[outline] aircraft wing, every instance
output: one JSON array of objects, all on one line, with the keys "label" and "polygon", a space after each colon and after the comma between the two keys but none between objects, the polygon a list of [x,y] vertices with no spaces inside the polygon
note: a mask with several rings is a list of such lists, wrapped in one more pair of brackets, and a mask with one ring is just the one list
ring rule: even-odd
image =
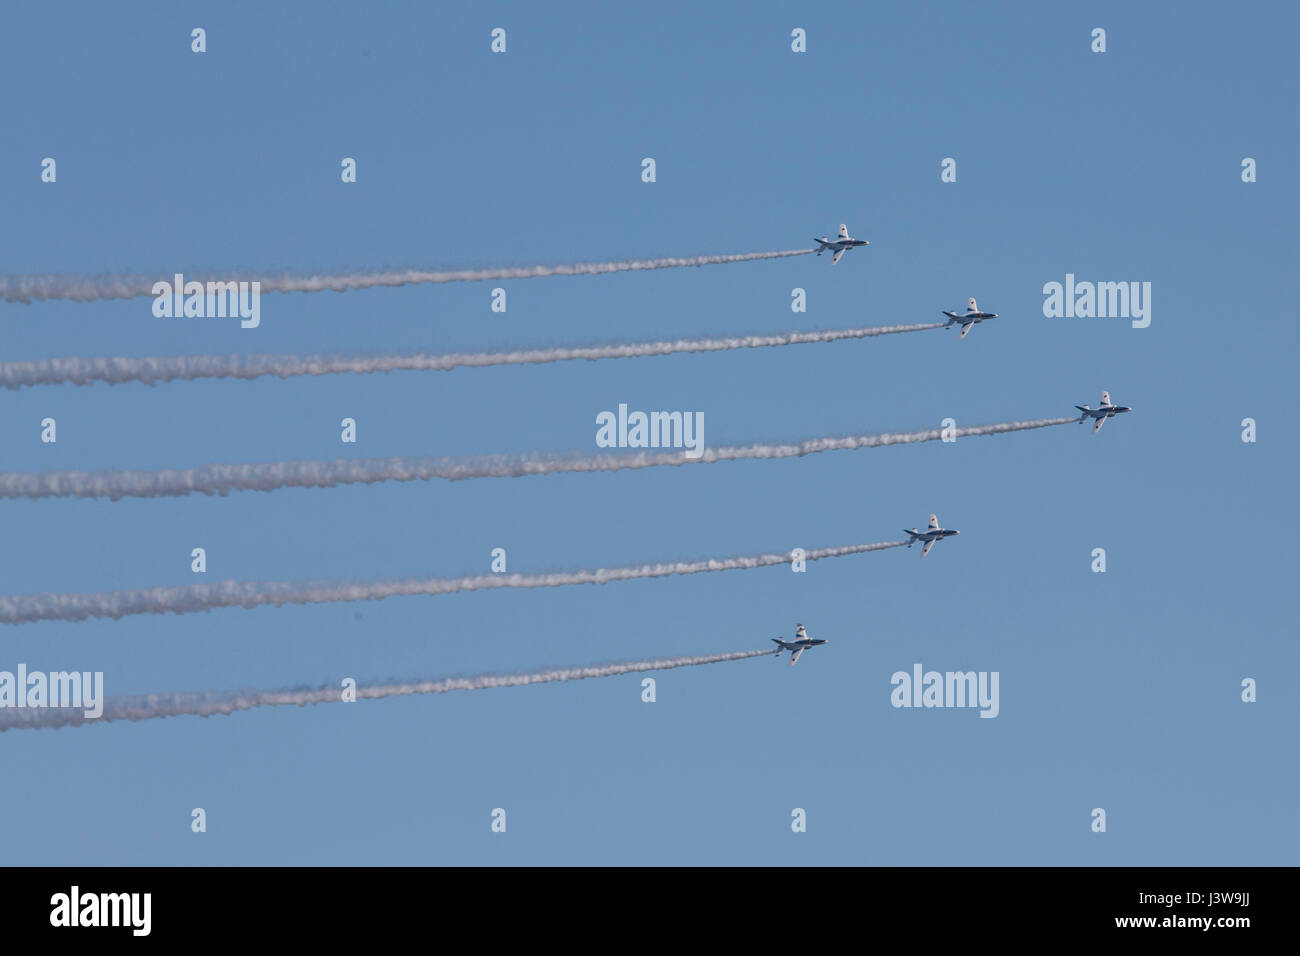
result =
[{"label": "aircraft wing", "polygon": [[830,264],[833,265],[837,264],[837,263],[843,255],[846,250],[843,248],[839,248],[833,255]]},{"label": "aircraft wing", "polygon": [[793,652],[790,662],[790,666],[794,666],[806,648],[801,647]]},{"label": "aircraft wing", "polygon": [[933,546],[936,539],[932,539],[925,542],[921,555],[923,557],[927,554]]},{"label": "aircraft wing", "polygon": [[1095,424],[1091,434],[1096,434],[1104,424],[1107,416],[1101,415],[1102,416],[1097,416]]},{"label": "aircraft wing", "polygon": [[964,338],[973,326],[974,323],[967,323],[963,324],[959,335],[959,339],[964,339]]}]

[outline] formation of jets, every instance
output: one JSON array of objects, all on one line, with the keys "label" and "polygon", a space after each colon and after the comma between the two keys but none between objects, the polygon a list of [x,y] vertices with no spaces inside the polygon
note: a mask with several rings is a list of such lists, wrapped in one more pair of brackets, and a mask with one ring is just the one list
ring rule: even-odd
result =
[{"label": "formation of jets", "polygon": [[815,237],[814,241],[820,243],[816,253],[820,256],[825,251],[833,251],[831,265],[837,264],[845,251],[851,248],[868,245],[869,241],[856,239],[849,236],[846,224],[840,224],[837,239],[832,239],[825,237]]},{"label": "formation of jets", "polygon": [[1081,413],[1079,420],[1080,424],[1090,418],[1096,420],[1091,434],[1096,434],[1107,419],[1122,413],[1129,412],[1132,408],[1125,406],[1120,406],[1112,403],[1108,391],[1102,391],[1100,406],[1095,409],[1085,406],[1075,406]]},{"label": "formation of jets", "polygon": [[[771,640],[778,646],[774,656],[780,657],[783,652],[790,651],[790,666],[794,666],[806,649],[828,643],[827,639],[811,638],[803,624],[797,624],[793,641],[787,641],[777,638]],[[916,529],[903,529],[910,537],[907,547],[918,541],[924,542],[921,554],[925,556],[936,542],[946,537],[958,535],[959,531],[940,527],[937,516],[931,513],[928,529],[923,531]]]},{"label": "formation of jets", "polygon": [[975,298],[973,297],[968,299],[967,309],[965,313],[942,311],[942,315],[948,316],[949,322],[943,327],[947,328],[956,323],[961,325],[959,339],[964,338],[973,326],[983,321],[997,317],[997,313],[987,313],[979,310]]},{"label": "formation of jets", "polygon": [[[981,322],[998,317],[996,313],[984,312],[979,309],[975,297],[970,297],[965,313],[940,310],[949,319],[944,328],[960,325],[959,339],[964,338],[973,326]],[[1096,409],[1089,406],[1075,406],[1080,412],[1079,423],[1094,419],[1093,435],[1100,429],[1106,420],[1131,410],[1129,406],[1120,406],[1112,403],[1108,391],[1102,391],[1100,404]],[[927,530],[903,529],[909,535],[908,548],[918,542],[924,543],[920,555],[925,557],[937,541],[961,533],[957,530],[941,528],[936,514],[930,514]],[[833,252],[830,264],[835,265],[848,249],[870,244],[866,241],[850,237],[846,224],[840,224],[837,238],[817,237],[817,254],[827,251]],[[787,651],[791,652],[790,665],[794,665],[806,649],[828,643],[825,639],[810,638],[804,626],[800,623],[796,628],[794,640],[789,641],[773,638],[777,646],[776,657]]]},{"label": "formation of jets", "polygon": [[904,532],[910,535],[908,543],[909,548],[918,541],[924,542],[921,557],[925,557],[936,542],[946,537],[959,535],[960,531],[940,527],[936,514],[930,514],[928,529],[924,531],[916,529],[904,529]]},{"label": "formation of jets", "polygon": [[774,638],[773,642],[778,645],[778,649],[775,653],[778,658],[786,650],[791,652],[790,666],[794,666],[804,651],[811,647],[822,645],[829,642],[825,639],[810,638],[803,624],[796,624],[795,638],[792,642]]}]

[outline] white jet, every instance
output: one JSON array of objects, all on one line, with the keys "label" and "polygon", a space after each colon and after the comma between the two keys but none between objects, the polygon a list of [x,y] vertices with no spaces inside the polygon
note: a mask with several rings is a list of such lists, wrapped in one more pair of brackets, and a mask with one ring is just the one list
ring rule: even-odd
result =
[{"label": "white jet", "polygon": [[1080,424],[1090,418],[1096,419],[1092,434],[1097,434],[1107,418],[1114,417],[1119,414],[1131,411],[1130,407],[1112,404],[1108,391],[1103,391],[1101,397],[1101,405],[1095,409],[1085,406],[1075,406],[1081,413],[1079,420]]},{"label": "white jet", "polygon": [[939,526],[937,515],[931,514],[929,518],[929,524],[926,532],[915,529],[904,529],[905,533],[911,535],[908,544],[909,549],[917,540],[924,542],[921,556],[924,557],[930,550],[936,541],[941,540],[946,537],[958,535],[960,532],[956,530],[944,529]]},{"label": "white jet", "polygon": [[968,301],[967,311],[963,314],[953,312],[941,311],[949,320],[945,327],[949,327],[955,323],[959,323],[961,327],[959,339],[964,338],[974,324],[997,317],[996,313],[981,312],[977,307],[976,299],[972,297]]},{"label": "white jet", "polygon": [[831,265],[835,265],[847,249],[870,244],[865,240],[855,239],[849,236],[846,224],[839,224],[838,238],[832,239],[825,237],[815,237],[815,241],[820,244],[817,250],[819,257],[824,251],[833,250],[834,253],[831,260]]},{"label": "white jet", "polygon": [[789,642],[778,639],[771,639],[778,645],[778,649],[775,653],[778,658],[783,651],[791,651],[790,666],[794,666],[804,651],[810,647],[819,646],[827,643],[828,639],[817,639],[809,637],[803,624],[798,624],[796,628],[795,639]]}]

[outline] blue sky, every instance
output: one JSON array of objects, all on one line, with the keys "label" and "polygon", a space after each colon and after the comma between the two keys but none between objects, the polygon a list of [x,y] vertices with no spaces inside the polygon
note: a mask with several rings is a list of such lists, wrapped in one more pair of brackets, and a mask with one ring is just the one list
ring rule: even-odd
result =
[{"label": "blue sky", "polygon": [[[190,548],[207,548],[209,581],[484,574],[495,546],[523,573],[886,540],[934,512],[964,533],[924,559],[905,549],[787,568],[589,587],[12,627],[0,634],[0,668],[103,670],[109,693],[227,689],[503,671],[758,647],[801,622],[831,642],[792,668],[764,659],[658,674],[658,702],[642,704],[638,678],[0,736],[3,861],[18,864],[1295,864],[1298,850],[1293,482],[1295,187],[1294,9],[1272,4],[1244,16],[1228,5],[833,5],[378,5],[378,9],[161,3],[10,8],[1,16],[0,85],[13,91],[0,135],[4,272],[294,271],[512,265],[793,248],[844,223],[872,243],[832,268],[816,257],[686,270],[507,282],[508,312],[489,311],[491,283],[263,297],[261,327],[154,319],[149,300],[2,306],[0,361],[74,355],[485,349],[930,321],[973,296],[1001,317],[958,341],[954,331],[740,353],[383,376],[26,390],[0,395],[0,470],[154,468],[284,459],[595,449],[595,414],[618,407],[704,411],[710,445],[1062,416],[1106,389],[1136,410],[1094,436],[1079,427],[778,461],[624,473],[123,501],[8,501],[0,509],[0,592],[91,591],[192,583]],[[1001,715],[890,707],[890,675],[920,662],[928,669],[999,671]],[[1042,286],[1065,277],[1152,282],[1152,321],[1044,318]],[[341,418],[358,420],[359,443],[339,444]],[[507,29],[508,53],[489,53],[491,28]],[[58,420],[58,444],[38,441],[43,417]],[[340,183],[342,157],[358,159],[358,183]],[[189,52],[192,27],[207,29],[207,54]],[[58,160],[58,183],[39,182],[44,156]],[[1242,678],[1258,680],[1258,703],[1240,702]],[[492,808],[508,810],[508,833],[490,832]],[[957,183],[939,182],[942,158],[957,159]],[[1091,808],[1107,809],[1107,833],[1090,832]],[[191,808],[206,809],[208,833],[190,832]],[[1092,548],[1107,549],[1107,573],[1090,573]],[[792,28],[807,30],[808,53],[790,52]],[[792,288],[807,290],[808,313],[790,312]],[[1258,442],[1240,441],[1242,418],[1258,420]],[[791,833],[792,808],[807,810],[807,833]],[[1096,26],[1107,29],[1107,53],[1088,50]],[[1258,183],[1239,179],[1246,156],[1258,161]],[[658,182],[640,182],[645,156],[656,158]]]}]

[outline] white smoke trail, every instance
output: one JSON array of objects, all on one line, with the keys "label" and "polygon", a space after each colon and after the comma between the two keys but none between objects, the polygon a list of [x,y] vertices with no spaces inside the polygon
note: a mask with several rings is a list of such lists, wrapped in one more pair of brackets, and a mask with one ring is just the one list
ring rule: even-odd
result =
[{"label": "white smoke trail", "polygon": [[[125,497],[170,497],[196,493],[225,495],[238,490],[268,491],[292,487],[332,487],[351,484],[442,479],[452,481],[494,477],[517,477],[548,474],[608,472],[652,467],[715,463],[720,461],[791,458],[837,450],[847,450],[932,441],[944,436],[940,429],[815,439],[789,444],[760,444],[706,448],[694,459],[681,450],[565,457],[537,455],[454,458],[422,458],[346,459],[245,464],[216,464],[187,469],[151,471],[61,471],[0,473],[0,498],[105,497],[115,500]],[[954,428],[947,433],[955,437],[994,435],[1077,422],[1077,416]]]},{"label": "white smoke trail", "polygon": [[409,370],[438,370],[655,356],[820,343],[942,328],[944,323],[917,324],[715,338],[685,339],[580,347],[559,347],[484,353],[357,355],[216,355],[137,358],[117,357],[104,358],[74,357],[0,363],[0,386],[10,388],[58,384],[88,385],[98,382],[117,384],[136,382],[151,385],[178,380],[221,378],[249,380],[265,376],[289,377],[352,373],[360,374]]},{"label": "white smoke trail", "polygon": [[[538,277],[592,275],[724,264],[808,255],[813,249],[791,250],[567,264],[443,271],[409,270],[309,275],[273,275],[239,274],[185,276],[186,281],[217,282],[259,282],[261,292],[291,292],[344,291],[377,287],[519,279]],[[96,276],[64,274],[0,276],[0,297],[7,301],[27,303],[55,299],[90,301],[154,296],[153,285],[160,280],[172,283],[174,275],[156,276]]]},{"label": "white smoke trail", "polygon": [[[528,589],[589,584],[603,584],[629,580],[768,567],[791,562],[790,553],[753,555],[541,574],[494,574],[453,578],[414,578],[361,582],[254,582],[226,581],[207,584],[106,592],[0,596],[0,624],[14,624],[46,620],[80,621],[89,618],[119,619],[130,615],[201,612],[224,607],[252,608],[269,605],[310,604],[384,599],[397,596],[434,595],[502,588]],[[906,545],[906,540],[805,550],[804,559],[810,561],[890,549]]]},{"label": "white smoke trail", "polygon": [[[0,708],[0,731],[24,728],[55,728],[123,720],[134,721],[188,715],[205,717],[264,707],[291,705],[302,706],[341,701],[341,687],[330,684],[316,688],[212,693],[187,692],[143,695],[124,695],[107,698],[100,717],[86,718],[84,708]],[[457,690],[480,690],[587,679],[743,660],[773,654],[772,650],[758,650],[656,659],[582,667],[560,668],[526,674],[490,675],[356,686],[356,699],[373,699],[420,694],[439,694]]]}]

